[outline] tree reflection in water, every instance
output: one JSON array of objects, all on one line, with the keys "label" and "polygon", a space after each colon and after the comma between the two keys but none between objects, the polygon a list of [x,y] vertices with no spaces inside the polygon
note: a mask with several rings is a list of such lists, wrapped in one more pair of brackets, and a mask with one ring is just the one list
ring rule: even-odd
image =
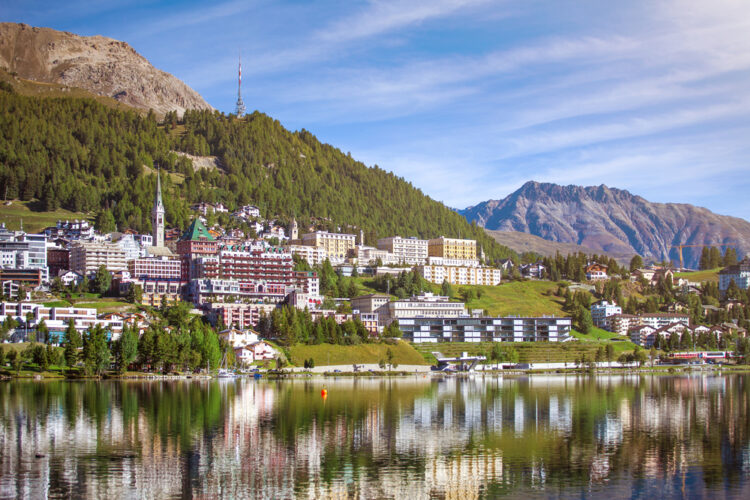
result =
[{"label": "tree reflection in water", "polygon": [[[750,453],[748,375],[671,377],[650,375],[609,377],[546,376],[499,378],[300,379],[287,381],[51,382],[12,381],[0,384],[0,497],[210,497],[253,498],[354,496],[369,498],[419,497],[478,498],[509,494],[532,496],[749,496]],[[328,387],[328,398],[320,398],[322,387]]]}]

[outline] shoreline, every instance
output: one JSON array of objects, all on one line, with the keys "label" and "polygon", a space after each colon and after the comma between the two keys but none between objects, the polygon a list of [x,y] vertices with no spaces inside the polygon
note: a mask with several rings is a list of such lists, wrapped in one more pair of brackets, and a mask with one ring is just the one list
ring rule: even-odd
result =
[{"label": "shoreline", "polygon": [[[356,371],[331,370],[326,366],[314,371],[300,369],[260,372],[260,380],[270,380],[321,377],[325,378],[338,377],[361,378],[367,377],[378,378],[420,376],[441,377],[475,377],[488,375],[492,376],[565,375],[587,375],[591,376],[602,375],[647,374],[660,375],[695,374],[729,374],[750,372],[750,365],[706,365],[702,366],[662,365],[660,366],[635,368],[631,367],[547,369],[510,369],[459,371],[441,371],[431,370],[429,366],[425,366],[420,370],[400,370]],[[37,373],[26,372],[19,375],[6,372],[0,374],[0,382],[16,380],[51,381],[172,381],[178,380],[193,381],[255,379],[254,374],[242,374],[227,378],[204,374],[192,375],[174,374],[130,373],[122,375],[87,376],[66,376],[55,372]]]}]

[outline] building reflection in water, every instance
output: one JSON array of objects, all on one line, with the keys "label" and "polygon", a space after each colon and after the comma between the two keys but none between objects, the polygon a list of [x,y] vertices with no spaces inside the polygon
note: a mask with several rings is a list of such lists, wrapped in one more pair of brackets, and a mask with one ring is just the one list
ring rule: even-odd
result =
[{"label": "building reflection in water", "polygon": [[[479,498],[510,493],[532,496],[578,497],[605,493],[612,496],[749,496],[750,454],[750,377],[743,375],[724,376],[637,376],[603,377],[547,376],[509,378],[482,376],[470,378],[312,379],[284,381],[138,382],[9,382],[0,384],[0,497],[50,497],[75,496],[133,498],[199,497],[262,498]],[[319,395],[324,385],[329,390],[326,400]]]}]

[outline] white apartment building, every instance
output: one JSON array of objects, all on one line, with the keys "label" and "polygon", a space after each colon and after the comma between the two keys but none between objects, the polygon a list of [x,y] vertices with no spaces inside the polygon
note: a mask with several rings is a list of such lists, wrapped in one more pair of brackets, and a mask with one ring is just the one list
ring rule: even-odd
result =
[{"label": "white apartment building", "polygon": [[732,280],[741,289],[750,289],[750,258],[746,257],[736,265],[725,268],[719,274],[719,290],[722,292],[726,292]]},{"label": "white apartment building", "polygon": [[334,233],[330,233],[326,231],[316,231],[315,233],[302,234],[302,241],[303,245],[321,248],[326,250],[329,260],[333,263],[343,263],[347,257],[349,252],[354,250],[356,243],[356,236],[351,234]]},{"label": "white apartment building", "polygon": [[357,246],[356,255],[358,265],[368,265],[375,264],[379,259],[383,265],[395,264],[399,263],[394,254],[391,253],[386,250],[368,246]]},{"label": "white apartment building", "polygon": [[455,318],[469,316],[464,303],[458,302],[450,302],[448,297],[440,296],[436,296],[430,293],[426,293],[421,295],[395,301],[391,301],[387,302],[376,311],[379,315],[381,320],[388,324],[395,320],[399,320],[407,318]]},{"label": "white apartment building", "polygon": [[382,238],[377,241],[377,247],[392,254],[396,260],[396,263],[401,263],[411,265],[420,265],[426,262],[428,255],[428,241],[415,238],[417,237],[403,238],[397,235],[392,237]]},{"label": "white apartment building", "polygon": [[84,241],[77,241],[72,246],[70,252],[70,265],[71,269],[85,276],[89,276],[96,273],[99,267],[103,265],[110,273],[115,273],[127,270],[127,263],[125,251],[119,245],[110,243],[103,243]]},{"label": "white apartment building", "polygon": [[606,301],[601,301],[590,306],[591,317],[595,326],[599,328],[606,328],[607,324],[607,318],[616,314],[622,314],[622,308],[614,303],[610,303]]},{"label": "white apartment building", "polygon": [[428,281],[437,284],[441,284],[445,281],[455,285],[482,285],[495,286],[501,283],[502,273],[501,269],[482,267],[452,266],[440,265],[423,265],[417,267],[418,272]]},{"label": "white apartment building", "polygon": [[0,225],[0,266],[4,269],[36,269],[42,271],[41,281],[49,281],[47,261],[47,237],[43,234],[27,234],[20,231],[10,231],[6,229],[4,223]]}]

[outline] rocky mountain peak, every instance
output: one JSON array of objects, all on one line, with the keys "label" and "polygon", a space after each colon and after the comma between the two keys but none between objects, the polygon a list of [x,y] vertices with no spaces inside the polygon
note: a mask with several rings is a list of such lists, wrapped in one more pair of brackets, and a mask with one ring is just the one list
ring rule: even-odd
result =
[{"label": "rocky mountain peak", "polygon": [[128,43],[101,36],[84,37],[72,33],[14,23],[0,23],[0,66],[22,78],[39,82],[60,84],[84,89],[99,95],[112,97],[128,105],[142,109],[153,109],[158,115],[174,110],[181,114],[187,109],[212,109],[210,105],[196,92],[177,78],[152,66],[147,59],[140,55]]},{"label": "rocky mountain peak", "polygon": [[[489,230],[514,231],[535,235],[551,241],[576,244],[622,257],[637,253],[650,260],[677,259],[677,251],[673,246],[679,244],[709,245],[729,244],[735,247],[740,255],[750,253],[750,223],[742,219],[714,214],[707,209],[687,204],[665,203],[652,203],[627,191],[602,185],[585,187],[572,185],[566,186],[530,181],[504,199],[487,201],[458,212]],[[700,248],[685,248],[685,264],[695,266],[700,255]]]}]

